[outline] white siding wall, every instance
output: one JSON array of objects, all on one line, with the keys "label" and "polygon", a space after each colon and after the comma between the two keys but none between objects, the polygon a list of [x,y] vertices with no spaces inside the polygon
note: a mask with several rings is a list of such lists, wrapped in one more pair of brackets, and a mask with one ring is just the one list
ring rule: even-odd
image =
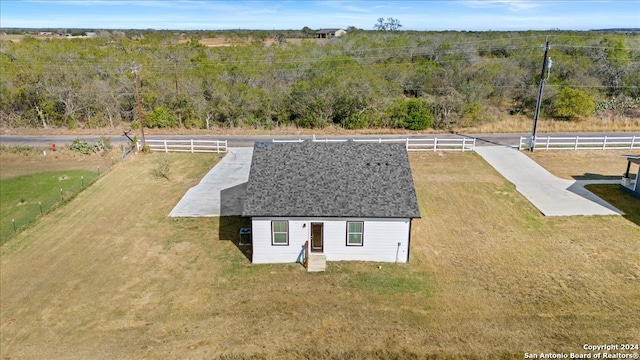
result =
[{"label": "white siding wall", "polygon": [[[288,220],[284,218],[252,218],[253,263],[289,263],[301,261],[304,250],[304,243],[310,239],[311,222],[323,222],[324,240],[324,253],[329,261],[353,260],[389,262],[407,262],[408,258],[409,234],[410,228],[409,219],[355,219],[333,218],[301,218],[289,219],[289,246],[271,246],[271,220]],[[364,235],[363,246],[346,246],[346,225],[347,221],[364,221]]]}]

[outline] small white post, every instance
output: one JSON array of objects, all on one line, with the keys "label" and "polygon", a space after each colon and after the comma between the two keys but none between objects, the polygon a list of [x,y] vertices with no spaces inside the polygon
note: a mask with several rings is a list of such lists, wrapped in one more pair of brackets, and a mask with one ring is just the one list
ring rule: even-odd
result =
[{"label": "small white post", "polygon": [[379,143],[382,143],[382,139],[380,137],[379,139]]},{"label": "small white post", "polygon": [[195,140],[191,139],[191,153],[195,152],[194,151],[194,141]]},{"label": "small white post", "polygon": [[550,136],[547,136],[546,150],[549,150],[550,142]]},{"label": "small white post", "polygon": [[604,138],[602,150],[606,150],[607,137],[605,134]]},{"label": "small white post", "polygon": [[437,137],[435,137],[434,140],[434,150],[432,151],[436,152],[437,150]]},{"label": "small white post", "polygon": [[406,138],[406,143],[405,148],[406,146],[406,151],[409,151],[409,138]]},{"label": "small white post", "polygon": [[164,141],[165,153],[168,153],[167,141],[165,138]]},{"label": "small white post", "polygon": [[631,144],[630,149],[633,149],[634,147],[634,142],[636,137],[634,136],[632,136]]},{"label": "small white post", "polygon": [[579,149],[578,148],[579,136],[576,136],[575,143],[574,151],[575,150]]},{"label": "small white post", "polygon": [[476,143],[476,138],[473,139],[473,144],[472,151],[475,151]]}]

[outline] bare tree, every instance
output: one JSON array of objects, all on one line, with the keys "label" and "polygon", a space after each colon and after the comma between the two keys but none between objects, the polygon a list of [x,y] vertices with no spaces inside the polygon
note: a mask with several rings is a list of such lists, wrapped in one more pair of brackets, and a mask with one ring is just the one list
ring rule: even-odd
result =
[{"label": "bare tree", "polygon": [[386,31],[398,31],[402,26],[399,21],[398,19],[393,19],[395,18],[390,17],[385,20],[385,19],[381,17],[377,19],[377,23],[373,26],[375,30]]}]

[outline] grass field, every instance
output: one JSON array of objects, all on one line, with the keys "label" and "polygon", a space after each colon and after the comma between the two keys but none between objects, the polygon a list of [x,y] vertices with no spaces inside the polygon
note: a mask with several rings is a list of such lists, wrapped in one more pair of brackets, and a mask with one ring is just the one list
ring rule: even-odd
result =
[{"label": "grass field", "polygon": [[5,179],[0,179],[0,212],[2,220],[0,227],[0,246],[14,234],[13,223],[18,231],[34,222],[40,215],[45,213],[61,203],[70,199],[90,185],[97,179],[98,175],[97,171],[75,170],[48,172],[26,175]]},{"label": "grass field", "polygon": [[[412,223],[411,263],[398,265],[355,262],[329,262],[327,272],[309,274],[299,265],[252,265],[232,240],[243,220],[236,218],[171,219],[166,216],[188,187],[194,185],[217,160],[215,156],[183,154],[139,156],[119,165],[71,201],[0,247],[0,358],[23,359],[136,359],[140,358],[221,359],[334,359],[523,358],[525,352],[580,352],[583,344],[630,343],[640,342],[640,245],[640,225],[620,216],[545,218],[475,153],[411,153],[410,157],[422,218]],[[620,160],[617,154],[602,159],[578,158],[567,176],[589,172],[607,173],[607,163]],[[163,155],[172,162],[168,180],[151,175]]]}]

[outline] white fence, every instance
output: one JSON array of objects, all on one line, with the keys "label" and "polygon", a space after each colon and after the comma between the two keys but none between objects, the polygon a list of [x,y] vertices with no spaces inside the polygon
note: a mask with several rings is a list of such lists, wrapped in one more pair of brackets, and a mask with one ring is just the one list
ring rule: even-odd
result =
[{"label": "white fence", "polygon": [[227,152],[227,140],[192,140],[194,139],[186,140],[154,140],[150,139],[145,141],[150,150],[156,152],[179,152],[202,153],[216,153]]},{"label": "white fence", "polygon": [[[435,138],[414,139],[410,138],[400,139],[385,139],[381,138],[375,139],[351,139],[355,142],[384,143],[404,143],[407,151],[459,151],[463,152],[468,151],[474,151],[476,142],[476,139],[462,138],[441,138],[433,137]],[[309,141],[316,142],[330,143],[337,142],[345,142],[349,139],[317,139],[315,137]],[[296,143],[303,142],[306,141],[302,139],[284,140],[279,140],[273,139],[273,143]]]},{"label": "white fence", "polygon": [[[577,136],[573,137],[555,137],[548,136],[544,137],[536,137],[534,146],[534,150],[607,150],[640,149],[640,136],[628,136],[622,137],[618,136],[614,137],[603,136],[593,137],[594,136],[584,137]],[[531,136],[520,137],[519,150],[530,149]]]}]

